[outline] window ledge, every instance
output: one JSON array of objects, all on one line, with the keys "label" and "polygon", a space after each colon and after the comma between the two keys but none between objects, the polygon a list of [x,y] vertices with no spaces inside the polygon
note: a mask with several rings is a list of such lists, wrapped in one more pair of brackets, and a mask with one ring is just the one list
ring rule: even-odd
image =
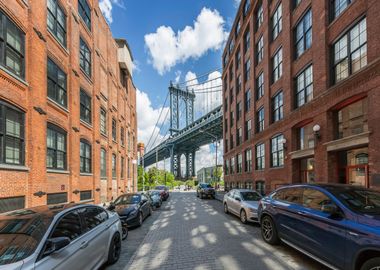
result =
[{"label": "window ledge", "polygon": [[57,107],[67,113],[70,113],[70,111],[62,105],[52,99],[48,97],[47,96],[47,100],[55,106],[53,107]]},{"label": "window ledge", "polygon": [[314,156],[314,148],[309,148],[311,149],[306,149],[294,151],[289,153],[289,154],[291,157],[291,159],[298,159],[307,157]]},{"label": "window ledge", "polygon": [[16,165],[4,164],[0,164],[0,170],[4,170],[17,171],[22,171],[29,172],[30,170],[31,169],[27,167],[22,165]]},{"label": "window ledge", "polygon": [[85,121],[81,119],[80,118],[80,123],[86,127],[86,128],[91,129],[93,128],[92,125]]},{"label": "window ledge", "polygon": [[[81,72],[89,83],[92,84],[93,84],[93,82],[91,78],[92,73],[91,75],[89,75],[80,67]],[[91,73],[92,71],[92,66],[91,68]]]},{"label": "window ledge", "polygon": [[70,54],[69,51],[65,45],[61,43],[55,35],[54,32],[53,34],[49,28],[47,28],[49,35],[52,36],[53,39],[59,44],[60,48],[64,51],[66,55],[69,55]]},{"label": "window ledge", "polygon": [[340,150],[344,150],[349,148],[368,144],[369,142],[369,136],[371,132],[365,132],[360,134],[359,134],[332,141],[322,144],[327,147],[328,152]]},{"label": "window ledge", "polygon": [[15,79],[20,82],[25,86],[29,87],[29,84],[22,78],[10,71],[6,68],[4,66],[0,65],[0,70],[1,70],[8,74],[9,75],[14,79]]},{"label": "window ledge", "polygon": [[80,173],[80,176],[93,176],[93,173]]},{"label": "window ledge", "polygon": [[70,174],[70,171],[66,170],[49,169],[48,169],[47,168],[47,173],[63,174]]},{"label": "window ledge", "polygon": [[100,180],[107,181],[109,179],[106,177],[101,177]]},{"label": "window ledge", "polygon": [[87,203],[94,202],[94,199],[89,199],[87,200],[81,200],[78,202],[83,203]]}]

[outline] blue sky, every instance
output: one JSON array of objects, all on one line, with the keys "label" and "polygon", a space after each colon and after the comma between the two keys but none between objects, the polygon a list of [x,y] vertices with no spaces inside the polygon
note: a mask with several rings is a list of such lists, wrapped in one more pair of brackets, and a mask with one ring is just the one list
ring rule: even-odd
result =
[{"label": "blue sky", "polygon": [[[138,140],[147,144],[151,133],[155,132],[153,138],[157,137],[156,144],[163,140],[165,131],[158,131],[164,117],[156,124],[160,109],[164,102],[170,81],[176,81],[183,82],[214,70],[221,68],[221,57],[226,39],[235,15],[238,0],[127,0],[100,0],[100,7],[109,23],[114,37],[127,39],[132,51],[136,67],[133,76],[134,83],[137,88]],[[221,102],[221,92],[214,94],[219,96],[199,96],[196,102],[196,108],[198,108],[198,115]],[[213,146],[206,146],[201,149],[199,162],[203,164],[212,164],[213,159],[209,153],[213,150]],[[203,87],[214,87],[221,84],[221,79],[211,83],[206,83]],[[219,78],[221,70],[212,74],[208,78]],[[215,101],[215,104],[204,103],[206,99]],[[162,115],[165,115],[168,109],[166,105]],[[168,128],[168,123],[164,122],[164,130]],[[208,79],[204,77],[199,83]],[[153,139],[150,144],[152,147]]]}]

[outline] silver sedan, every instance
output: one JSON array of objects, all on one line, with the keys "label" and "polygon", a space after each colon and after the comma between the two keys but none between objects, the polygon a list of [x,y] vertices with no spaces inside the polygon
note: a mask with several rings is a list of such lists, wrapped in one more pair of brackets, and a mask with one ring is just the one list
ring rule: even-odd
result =
[{"label": "silver sedan", "polygon": [[113,264],[119,259],[121,250],[121,237],[122,233],[120,220],[117,214],[94,205],[64,204],[66,205],[43,206],[13,211],[0,215],[0,269],[14,270],[35,269],[96,269],[105,263]]},{"label": "silver sedan", "polygon": [[249,221],[254,222],[258,222],[258,217],[257,213],[259,202],[262,197],[258,192],[252,190],[246,189],[233,189],[224,195],[223,201],[224,209],[225,214],[231,213],[237,215],[240,219],[242,223],[246,223]]}]

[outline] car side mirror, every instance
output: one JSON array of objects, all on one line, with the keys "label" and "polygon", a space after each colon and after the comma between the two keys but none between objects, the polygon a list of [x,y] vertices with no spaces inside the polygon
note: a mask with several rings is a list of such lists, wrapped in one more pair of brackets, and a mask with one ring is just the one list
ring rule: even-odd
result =
[{"label": "car side mirror", "polygon": [[238,201],[241,202],[241,198],[237,197],[234,199]]},{"label": "car side mirror", "polygon": [[143,204],[147,202],[149,200],[146,199],[142,199],[141,202],[141,204]]},{"label": "car side mirror", "polygon": [[112,211],[113,210],[115,209],[115,204],[112,202],[111,202],[108,208],[108,210]]},{"label": "car side mirror", "polygon": [[47,240],[47,246],[44,252],[44,256],[46,256],[50,255],[55,252],[60,250],[70,244],[71,241],[70,238],[66,237],[58,237],[54,238],[51,238]]},{"label": "car side mirror", "polygon": [[338,207],[334,204],[327,204],[322,206],[321,211],[324,213],[331,214],[329,215],[334,216],[338,214]]}]

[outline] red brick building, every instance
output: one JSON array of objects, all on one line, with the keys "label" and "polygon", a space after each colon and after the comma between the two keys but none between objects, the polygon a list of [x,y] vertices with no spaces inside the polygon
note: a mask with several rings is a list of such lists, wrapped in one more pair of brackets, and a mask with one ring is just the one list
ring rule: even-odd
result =
[{"label": "red brick building", "polygon": [[242,0],[223,56],[224,136],[225,181],[227,188],[236,187],[254,188],[266,193],[283,184],[306,182],[330,182],[356,184],[380,189],[380,29],[380,2],[375,0],[340,0],[322,1],[300,0],[262,0],[258,1]]},{"label": "red brick building", "polygon": [[0,195],[0,212],[30,206],[76,201],[99,203],[109,200],[123,192],[136,190],[136,141],[136,95],[132,79],[132,56],[126,41],[121,39],[115,40],[99,8],[97,0],[43,0],[39,1],[17,0],[1,0],[0,5]]}]

